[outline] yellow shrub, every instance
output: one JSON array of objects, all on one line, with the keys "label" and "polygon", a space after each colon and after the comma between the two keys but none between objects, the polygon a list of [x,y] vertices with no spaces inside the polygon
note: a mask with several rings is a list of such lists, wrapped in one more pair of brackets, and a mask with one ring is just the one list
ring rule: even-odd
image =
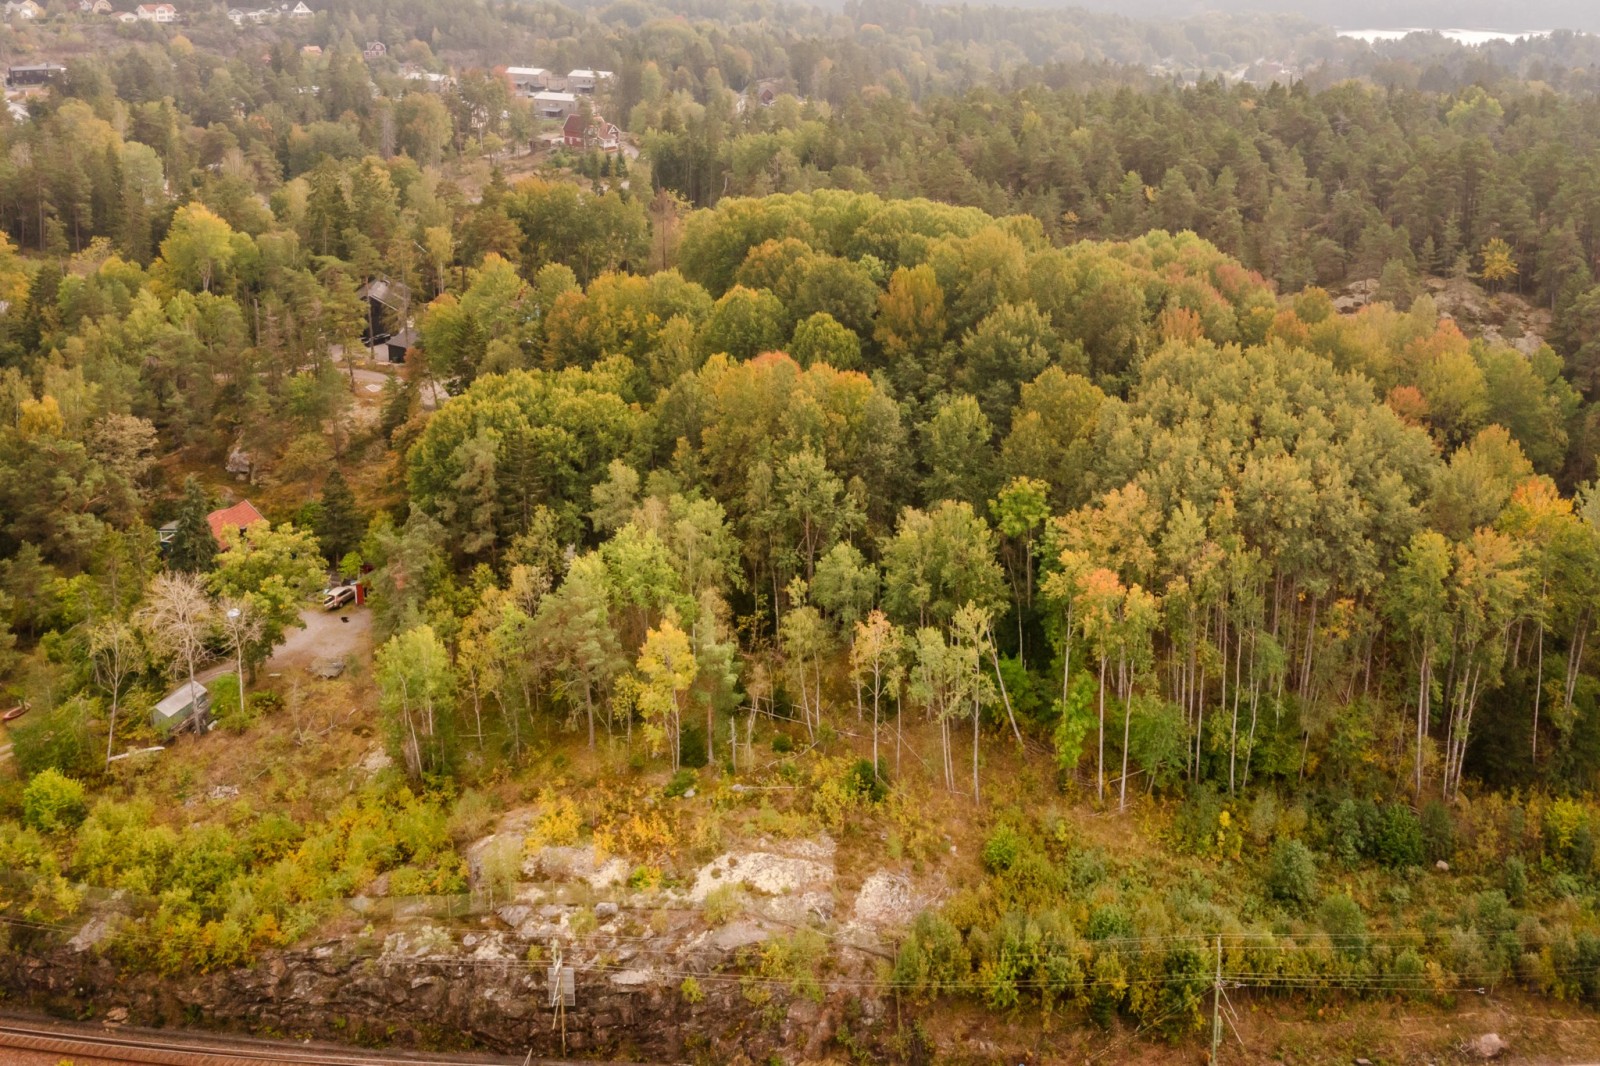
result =
[{"label": "yellow shrub", "polygon": [[1543,820],[1545,831],[1547,848],[1558,854],[1564,854],[1571,846],[1578,830],[1587,822],[1587,814],[1581,803],[1567,798],[1560,798],[1551,802],[1544,814]]},{"label": "yellow shrub", "polygon": [[548,846],[567,846],[577,843],[582,826],[582,819],[576,804],[567,796],[546,792],[541,801],[542,810],[527,840],[527,847],[531,851]]}]

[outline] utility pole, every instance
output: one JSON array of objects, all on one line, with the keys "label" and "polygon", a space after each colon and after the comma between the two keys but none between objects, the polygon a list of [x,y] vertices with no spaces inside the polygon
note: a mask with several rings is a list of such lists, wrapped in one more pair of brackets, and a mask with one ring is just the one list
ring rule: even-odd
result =
[{"label": "utility pole", "polygon": [[1217,1066],[1221,1034],[1221,1023],[1220,1004],[1222,996],[1222,954],[1220,933],[1216,938],[1216,965],[1214,985],[1214,1002],[1210,1066]]}]

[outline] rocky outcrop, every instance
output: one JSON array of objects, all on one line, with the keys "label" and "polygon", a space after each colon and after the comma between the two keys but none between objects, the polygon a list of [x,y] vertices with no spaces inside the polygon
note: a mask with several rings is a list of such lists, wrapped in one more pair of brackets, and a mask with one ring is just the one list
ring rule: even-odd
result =
[{"label": "rocky outcrop", "polygon": [[[450,954],[437,953],[441,943],[427,935],[387,945],[382,953],[360,955],[337,943],[272,955],[254,967],[178,977],[124,973],[109,957],[63,944],[0,952],[0,986],[7,1002],[74,1016],[108,1017],[113,1012],[132,1024],[159,1027],[189,1026],[396,1047],[477,1048],[512,1054],[595,1056],[677,1061],[693,1050],[711,1053],[714,1062],[753,1062],[802,1056],[825,1045],[845,1007],[843,1000],[818,1003],[763,991],[760,1006],[750,1001],[736,975],[702,976],[692,994],[686,994],[679,973],[654,963],[576,967],[574,1004],[565,1009],[564,1032],[548,994],[548,961],[533,962],[509,952],[498,934],[468,933]],[[851,1005],[850,1012],[868,1021],[880,1016],[881,1005]]]},{"label": "rocky outcrop", "polygon": [[[629,864],[586,844],[525,850],[526,824],[504,818],[495,831],[464,850],[474,893],[455,897],[390,897],[387,875],[347,902],[322,944],[268,955],[253,967],[178,976],[122,972],[108,953],[118,922],[111,903],[62,934],[35,934],[0,951],[0,999],[74,1016],[105,1018],[117,1010],[133,1025],[203,1027],[401,1047],[487,1049],[500,1052],[678,1061],[688,1057],[720,1062],[817,1059],[847,1017],[852,1047],[871,1045],[885,1008],[865,992],[878,968],[893,957],[894,935],[933,899],[903,873],[879,869],[836,908],[836,847],[831,839],[759,840],[711,859],[678,887],[635,890],[628,885]],[[789,979],[752,975],[765,944],[807,926],[824,930],[831,952],[804,986],[830,989],[820,1001],[791,995]],[[571,967],[573,997],[562,1022],[551,1000],[551,963]]]}]

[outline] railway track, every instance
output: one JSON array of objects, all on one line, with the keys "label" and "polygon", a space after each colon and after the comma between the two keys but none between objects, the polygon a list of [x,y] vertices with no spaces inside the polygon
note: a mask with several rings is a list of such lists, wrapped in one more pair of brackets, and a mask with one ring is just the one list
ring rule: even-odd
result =
[{"label": "railway track", "polygon": [[471,1056],[453,1057],[434,1054],[376,1053],[242,1037],[192,1037],[146,1030],[108,1030],[55,1022],[0,1017],[0,1063],[7,1060],[4,1049],[159,1066],[572,1066],[573,1060]]}]

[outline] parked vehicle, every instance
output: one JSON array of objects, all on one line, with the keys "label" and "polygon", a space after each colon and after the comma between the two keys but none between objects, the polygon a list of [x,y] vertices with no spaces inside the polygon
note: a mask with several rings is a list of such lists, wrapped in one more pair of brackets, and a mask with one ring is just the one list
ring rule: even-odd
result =
[{"label": "parked vehicle", "polygon": [[323,605],[324,610],[335,610],[353,604],[357,598],[357,588],[354,584],[327,589],[324,594]]}]

